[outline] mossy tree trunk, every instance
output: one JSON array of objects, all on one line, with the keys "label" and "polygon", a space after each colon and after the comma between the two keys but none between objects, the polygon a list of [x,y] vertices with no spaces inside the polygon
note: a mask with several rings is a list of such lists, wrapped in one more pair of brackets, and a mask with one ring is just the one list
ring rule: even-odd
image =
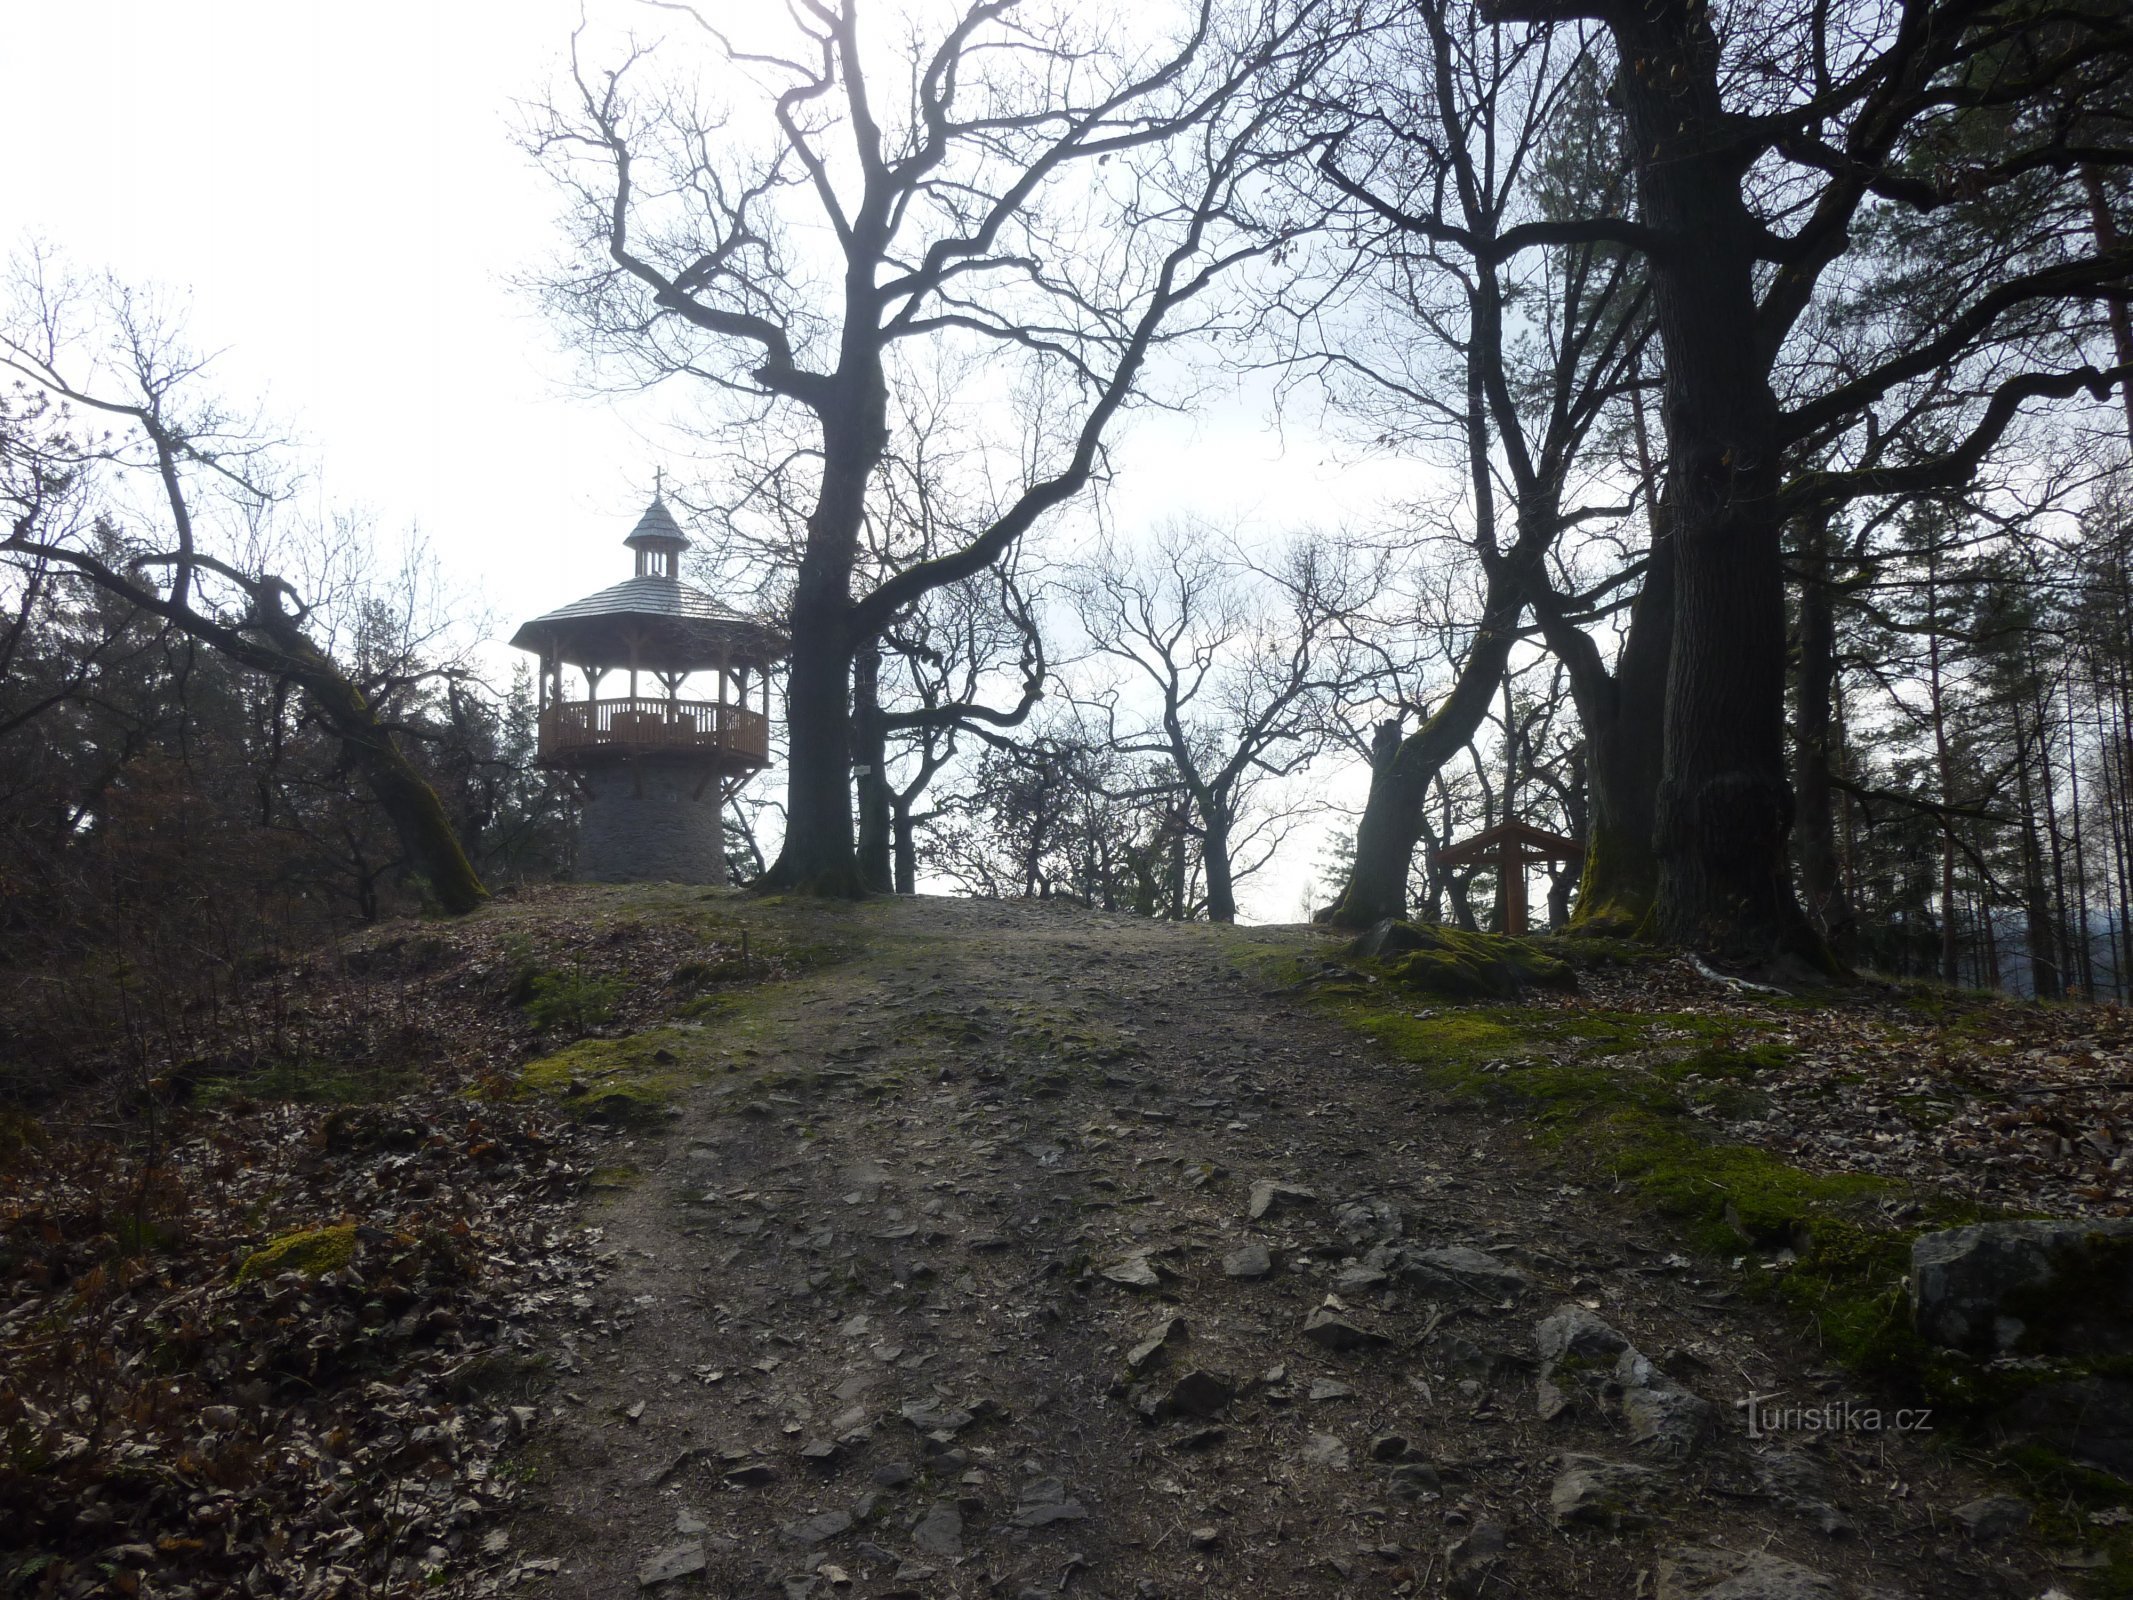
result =
[{"label": "mossy tree trunk", "polygon": [[1547,643],[1566,669],[1587,741],[1590,820],[1572,927],[1584,932],[1620,934],[1648,933],[1657,892],[1658,862],[1653,840],[1661,765],[1664,704],[1673,619],[1672,547],[1662,515],[1656,513],[1644,580],[1615,669],[1611,673],[1591,637],[1565,617],[1559,597],[1537,585],[1535,607]]},{"label": "mossy tree trunk", "polygon": [[477,908],[488,896],[434,788],[410,762],[355,685],[322,653],[305,640],[301,643],[310,660],[294,674],[311,705],[339,738],[394,828],[409,864],[441,911],[460,916]]},{"label": "mossy tree trunk", "polygon": [[1778,495],[1781,467],[1780,414],[1759,332],[1757,277],[1766,230],[1743,198],[1740,152],[1713,133],[1727,122],[1714,22],[1695,0],[1663,0],[1648,7],[1611,8],[1605,17],[1625,61],[1668,64],[1666,71],[1622,72],[1616,82],[1635,152],[1640,220],[1657,241],[1647,254],[1657,321],[1666,356],[1662,410],[1668,448],[1666,487],[1677,601],[1665,705],[1664,756],[1654,834],[1659,857],[1656,930],[1669,941],[1759,960],[1789,952],[1821,964],[1827,958],[1794,897],[1787,844],[1794,808],[1784,755],[1785,626]]}]

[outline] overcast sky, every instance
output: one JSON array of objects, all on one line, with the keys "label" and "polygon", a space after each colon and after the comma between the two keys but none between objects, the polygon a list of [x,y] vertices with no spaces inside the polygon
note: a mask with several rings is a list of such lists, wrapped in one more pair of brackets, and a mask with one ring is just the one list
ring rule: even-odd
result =
[{"label": "overcast sky", "polygon": [[[512,141],[516,103],[538,97],[555,74],[580,11],[576,0],[441,0],[327,6],[295,0],[0,0],[0,236],[10,249],[32,236],[60,249],[71,266],[188,293],[193,342],[220,353],[213,379],[233,401],[258,402],[301,443],[315,509],[364,509],[388,532],[419,528],[455,580],[493,612],[498,631],[627,574],[620,541],[677,441],[661,430],[658,398],[621,403],[579,390],[574,360],[512,279],[555,254],[555,193]],[[1345,470],[1304,418],[1275,434],[1255,404],[1237,400],[1190,418],[1142,418],[1125,438],[1113,510],[1127,531],[1181,510],[1273,528],[1365,517],[1406,474],[1388,466]],[[1293,918],[1316,842],[1248,900],[1257,918]],[[672,18],[622,0],[587,0],[596,30],[630,26],[653,39],[677,26]]]}]

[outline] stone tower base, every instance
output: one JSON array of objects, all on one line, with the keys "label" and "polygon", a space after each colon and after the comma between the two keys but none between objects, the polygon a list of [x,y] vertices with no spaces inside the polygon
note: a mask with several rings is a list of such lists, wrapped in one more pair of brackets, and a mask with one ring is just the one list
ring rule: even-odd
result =
[{"label": "stone tower base", "polygon": [[719,779],[700,762],[649,757],[583,769],[580,776],[591,797],[582,805],[576,875],[580,880],[610,882],[659,881],[714,885],[727,883]]}]

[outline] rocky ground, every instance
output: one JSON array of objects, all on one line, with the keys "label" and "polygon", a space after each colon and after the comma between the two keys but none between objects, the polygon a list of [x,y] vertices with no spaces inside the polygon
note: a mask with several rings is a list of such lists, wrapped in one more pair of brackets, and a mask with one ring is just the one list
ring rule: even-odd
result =
[{"label": "rocky ground", "polygon": [[[925,900],[857,907],[836,930],[843,954],[680,1026],[649,1058],[675,1066],[672,1114],[612,1135],[607,1180],[586,1213],[607,1272],[540,1336],[551,1363],[498,1583],[547,1595],[1166,1596],[2041,1596],[2058,1583],[2078,1592],[2099,1556],[2031,1537],[2026,1507],[1958,1441],[1837,1369],[1786,1304],[1741,1294],[1729,1264],[1685,1253],[1681,1236],[1517,1112],[1441,1088],[1276,973],[1325,943],[1310,930],[1185,928],[1050,906]],[[1774,1144],[1822,1138],[1808,1107],[1779,1098]],[[605,1068],[586,1056],[560,1093],[597,1102]]]}]

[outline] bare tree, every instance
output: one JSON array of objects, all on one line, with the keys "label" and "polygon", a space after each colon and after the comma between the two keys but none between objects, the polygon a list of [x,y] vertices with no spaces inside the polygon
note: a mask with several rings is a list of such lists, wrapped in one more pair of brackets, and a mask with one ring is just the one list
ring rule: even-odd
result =
[{"label": "bare tree", "polygon": [[[1624,579],[1615,575],[1582,593],[1554,557],[1569,529],[1622,519],[1635,505],[1593,442],[1604,416],[1638,385],[1638,358],[1649,329],[1635,259],[1602,232],[1565,231],[1555,221],[1569,207],[1618,212],[1628,201],[1591,54],[1569,34],[1506,36],[1456,0],[1421,0],[1369,34],[1349,68],[1318,87],[1321,112],[1343,126],[1318,168],[1350,206],[1341,230],[1360,260],[1361,301],[1378,315],[1336,324],[1314,363],[1333,383],[1345,410],[1367,421],[1379,441],[1457,456],[1470,488],[1461,519],[1488,586],[1452,684],[1427,717],[1374,767],[1349,882],[1329,918],[1350,927],[1401,914],[1426,800],[1441,768],[1472,741],[1511,665],[1528,606],[1547,641],[1571,662],[1582,714],[1608,758],[1595,764],[1596,830],[1597,903],[1633,897],[1636,783],[1604,661],[1579,624],[1613,609]],[[1664,644],[1662,584],[1649,586],[1645,616]]]},{"label": "bare tree", "polygon": [[1210,920],[1235,921],[1235,884],[1265,864],[1282,837],[1294,806],[1254,807],[1259,790],[1299,772],[1325,750],[1332,736],[1326,702],[1351,692],[1364,666],[1348,626],[1376,587],[1373,571],[1327,540],[1292,540],[1272,563],[1260,564],[1220,546],[1208,528],[1172,525],[1136,555],[1105,544],[1073,585],[1080,623],[1095,653],[1124,665],[1127,680],[1105,698],[1115,724],[1114,745],[1123,755],[1160,758],[1187,800],[1204,867]]},{"label": "bare tree", "polygon": [[[135,610],[212,648],[236,665],[294,689],[333,736],[389,817],[410,865],[447,912],[471,911],[486,895],[434,790],[402,752],[386,719],[313,635],[314,613],[292,582],[269,568],[269,448],[255,432],[199,396],[204,362],[186,349],[168,319],[149,301],[107,281],[99,292],[55,277],[44,256],[23,262],[0,342],[0,364],[18,375],[32,395],[0,439],[8,456],[9,524],[0,554],[32,574],[53,568],[74,572]],[[54,516],[54,504],[76,498],[77,514]],[[85,526],[79,504],[95,508]]]},{"label": "bare tree", "polygon": [[[1148,49],[1149,25],[999,0],[970,0],[878,49],[861,39],[861,0],[799,0],[767,41],[739,38],[694,7],[667,5],[698,25],[719,69],[762,107],[763,138],[682,90],[640,89],[646,51],[603,71],[576,60],[574,104],[551,109],[532,138],[572,196],[582,265],[551,289],[592,350],[623,358],[640,377],[689,374],[732,403],[725,415],[745,433],[746,492],[805,522],[792,599],[786,844],[767,881],[841,895],[860,892],[849,787],[850,661],[925,592],[982,572],[1100,473],[1104,440],[1165,344],[1237,316],[1213,291],[1247,265],[1277,255],[1292,229],[1252,217],[1261,173],[1284,155],[1273,135],[1275,88],[1310,65],[1312,7],[1283,0],[1186,6],[1179,30]],[[1035,450],[991,465],[1013,485],[969,539],[854,592],[869,495],[890,440],[890,386],[898,363],[945,360],[982,349],[987,374],[966,402],[973,428],[1019,394],[1044,420]]]},{"label": "bare tree", "polygon": [[[915,893],[918,824],[933,815],[916,809],[932,784],[954,758],[962,735],[997,743],[1024,722],[1043,696],[1050,670],[1035,610],[1011,558],[985,581],[976,577],[929,592],[855,659],[855,740],[858,750],[859,858],[863,879],[870,890]],[[985,696],[1005,678],[1016,696],[1012,706],[988,705]]]}]

